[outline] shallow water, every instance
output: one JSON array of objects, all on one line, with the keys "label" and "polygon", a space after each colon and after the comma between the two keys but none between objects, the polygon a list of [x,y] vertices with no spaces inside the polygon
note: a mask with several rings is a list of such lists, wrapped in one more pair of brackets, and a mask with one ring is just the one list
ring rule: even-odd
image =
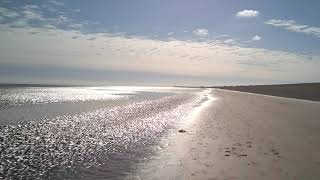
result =
[{"label": "shallow water", "polygon": [[196,106],[204,100],[203,92],[199,89],[162,88],[146,87],[89,87],[87,88],[8,88],[0,89],[1,100],[0,117],[0,177],[8,178],[53,179],[121,179],[131,172],[134,164],[144,161],[153,157],[159,139],[178,127],[180,123],[186,120]]}]

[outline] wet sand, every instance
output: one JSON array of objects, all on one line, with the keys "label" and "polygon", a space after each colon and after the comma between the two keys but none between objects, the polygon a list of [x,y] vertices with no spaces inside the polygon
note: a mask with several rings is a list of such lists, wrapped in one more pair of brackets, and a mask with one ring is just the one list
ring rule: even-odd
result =
[{"label": "wet sand", "polygon": [[313,180],[320,179],[320,103],[311,101],[275,97],[223,90],[214,89],[211,94],[218,99],[211,102],[209,106],[203,107],[200,112],[196,114],[193,120],[188,122],[181,127],[187,131],[183,133],[177,132],[169,138],[162,142],[162,146],[159,147],[159,153],[157,157],[138,167],[136,175],[128,177],[128,179],[179,179],[244,180],[251,180],[261,179],[265,180],[290,179],[294,180],[303,179]]}]

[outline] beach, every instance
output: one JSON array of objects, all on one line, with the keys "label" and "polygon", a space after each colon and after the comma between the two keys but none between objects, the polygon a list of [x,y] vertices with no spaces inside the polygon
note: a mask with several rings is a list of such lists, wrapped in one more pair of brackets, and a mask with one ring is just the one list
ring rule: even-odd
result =
[{"label": "beach", "polygon": [[212,89],[211,96],[216,99],[204,107],[194,118],[196,119],[181,127],[187,132],[183,133],[177,132],[168,139],[162,142],[164,147],[159,153],[158,157],[138,167],[135,176],[127,177],[130,179],[209,179],[213,180],[232,179],[240,180],[257,179],[263,179],[267,180],[272,179],[302,179],[315,180],[320,178],[320,123],[319,119],[320,115],[320,103],[313,101],[292,99],[247,93],[216,89]]},{"label": "beach", "polygon": [[320,102],[314,101],[279,97],[212,88],[133,87],[107,86],[105,87],[8,87],[0,89],[1,94],[0,119],[0,159],[0,178],[45,179],[210,179],[220,180],[227,179],[247,180],[262,179],[302,179],[315,180],[320,178],[320,144]]},{"label": "beach", "polygon": [[201,0],[148,0],[139,1],[129,0],[35,0],[0,0],[0,180],[241,180],[320,180],[320,0],[300,1],[280,0]]}]

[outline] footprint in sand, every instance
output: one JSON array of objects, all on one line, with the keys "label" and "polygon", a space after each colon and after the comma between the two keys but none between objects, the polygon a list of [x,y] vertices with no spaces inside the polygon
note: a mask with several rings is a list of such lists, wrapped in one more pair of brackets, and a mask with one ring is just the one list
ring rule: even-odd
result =
[{"label": "footprint in sand", "polygon": [[[245,157],[249,156],[245,153],[242,152],[247,150],[242,148],[246,148],[244,147],[248,148],[252,148],[253,146],[251,141],[248,141],[242,144],[243,143],[234,143],[233,145],[237,147],[225,147],[224,149],[225,155],[223,156],[229,156],[234,155],[238,157]],[[237,149],[238,146],[241,149]]]},{"label": "footprint in sand", "polygon": [[248,141],[249,142],[246,142],[247,147],[250,148],[252,147],[252,142]]},{"label": "footprint in sand", "polygon": [[273,149],[271,151],[273,155],[279,155],[280,154],[277,150]]}]

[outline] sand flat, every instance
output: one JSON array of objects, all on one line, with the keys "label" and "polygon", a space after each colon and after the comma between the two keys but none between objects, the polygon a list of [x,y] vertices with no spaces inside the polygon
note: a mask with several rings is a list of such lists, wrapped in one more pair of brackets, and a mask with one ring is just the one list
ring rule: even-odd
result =
[{"label": "sand flat", "polygon": [[137,176],[142,179],[210,179],[214,180],[227,179],[234,180],[263,179],[267,180],[274,179],[304,179],[313,180],[320,179],[320,103],[316,102],[259,95],[214,89],[211,95],[217,98],[210,106],[203,108],[201,112],[194,120],[191,124],[185,125],[185,133],[177,133],[165,143],[166,145],[160,153],[158,158],[150,161],[138,170]]},{"label": "sand flat", "polygon": [[262,85],[240,86],[225,86],[217,87],[217,88],[237,91],[254,93],[259,94],[269,95],[282,97],[293,98],[311,100],[316,101],[320,101],[320,83],[303,83],[299,84],[288,84],[266,85]]}]

